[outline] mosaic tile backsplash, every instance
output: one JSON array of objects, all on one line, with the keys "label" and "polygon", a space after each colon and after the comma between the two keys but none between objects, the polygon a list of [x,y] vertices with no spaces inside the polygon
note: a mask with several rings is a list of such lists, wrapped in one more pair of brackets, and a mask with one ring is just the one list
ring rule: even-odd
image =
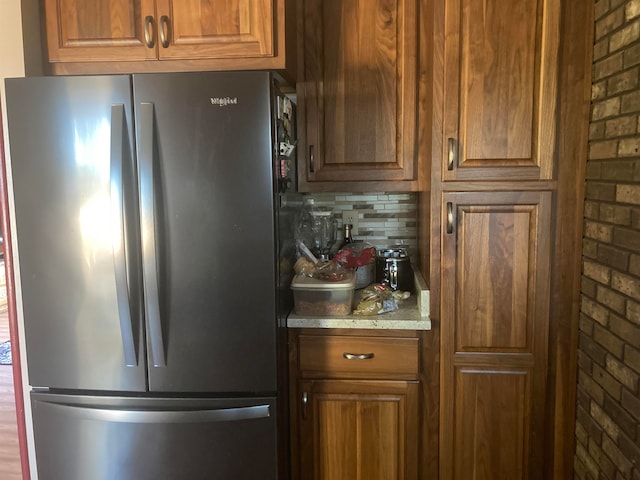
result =
[{"label": "mosaic tile backsplash", "polygon": [[418,197],[416,193],[335,193],[318,193],[306,194],[306,198],[313,198],[316,206],[328,207],[332,208],[334,217],[340,227],[339,242],[342,238],[342,216],[344,210],[353,210],[357,212],[358,224],[357,231],[352,234],[355,241],[362,240],[370,243],[379,249],[397,245],[405,246],[411,258],[412,264],[416,265],[417,251],[417,213]]}]

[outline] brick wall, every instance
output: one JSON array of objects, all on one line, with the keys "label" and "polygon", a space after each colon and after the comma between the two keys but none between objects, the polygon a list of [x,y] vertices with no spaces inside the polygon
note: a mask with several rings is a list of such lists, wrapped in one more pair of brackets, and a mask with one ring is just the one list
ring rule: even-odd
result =
[{"label": "brick wall", "polygon": [[582,300],[581,304],[576,434],[575,479],[640,480],[640,84],[640,0],[597,0],[595,4],[595,35],[589,153],[587,163],[583,255]]}]

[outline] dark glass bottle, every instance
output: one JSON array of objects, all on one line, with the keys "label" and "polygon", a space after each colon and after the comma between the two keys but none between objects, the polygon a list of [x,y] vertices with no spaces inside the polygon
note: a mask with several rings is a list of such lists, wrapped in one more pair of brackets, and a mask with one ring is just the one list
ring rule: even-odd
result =
[{"label": "dark glass bottle", "polygon": [[353,243],[352,233],[351,232],[352,228],[352,224],[344,224],[344,238],[343,240],[342,247],[344,247],[349,244]]}]

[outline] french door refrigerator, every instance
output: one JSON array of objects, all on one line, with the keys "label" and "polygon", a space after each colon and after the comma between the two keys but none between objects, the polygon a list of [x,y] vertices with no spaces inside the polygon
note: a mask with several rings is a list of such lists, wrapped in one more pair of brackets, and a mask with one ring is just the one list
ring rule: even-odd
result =
[{"label": "french door refrigerator", "polygon": [[291,135],[288,100],[277,95],[274,77],[266,71],[69,77],[39,77],[6,80],[9,139],[15,210],[16,234],[37,467],[40,480],[278,479],[279,403],[285,400],[278,394],[279,280],[279,224],[287,214],[277,208],[283,197],[277,192],[281,172],[277,146]]}]

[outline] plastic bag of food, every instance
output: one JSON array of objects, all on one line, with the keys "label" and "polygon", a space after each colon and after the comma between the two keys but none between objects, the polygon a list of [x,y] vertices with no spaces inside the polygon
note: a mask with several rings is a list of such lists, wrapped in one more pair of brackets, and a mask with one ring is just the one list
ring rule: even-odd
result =
[{"label": "plastic bag of food", "polygon": [[349,243],[339,250],[334,256],[333,261],[342,265],[347,268],[355,268],[368,265],[369,264],[375,262],[376,250],[374,246],[365,242]]},{"label": "plastic bag of food", "polygon": [[393,294],[394,293],[388,286],[381,284],[372,284],[362,289],[360,293],[360,301],[354,311],[354,315],[375,315],[398,310],[398,304],[397,300]]}]

